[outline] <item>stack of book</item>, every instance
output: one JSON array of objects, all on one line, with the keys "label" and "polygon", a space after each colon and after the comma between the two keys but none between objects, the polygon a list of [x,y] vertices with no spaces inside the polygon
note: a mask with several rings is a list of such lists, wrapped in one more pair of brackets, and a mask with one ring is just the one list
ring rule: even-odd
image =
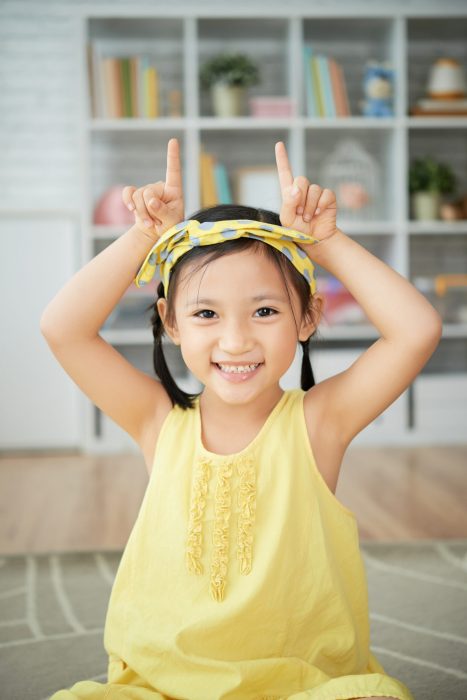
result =
[{"label": "stack of book", "polygon": [[448,100],[438,99],[427,99],[429,98],[419,100],[409,113],[414,116],[463,116],[467,115],[467,99],[452,99]]},{"label": "stack of book", "polygon": [[200,185],[201,207],[214,206],[218,204],[232,204],[232,196],[227,171],[223,164],[218,163],[215,156],[208,153],[202,147],[200,155]]},{"label": "stack of book", "polygon": [[159,75],[155,66],[151,64],[151,57],[144,55],[126,56],[115,57],[101,54],[91,42],[88,46],[88,58],[89,84],[91,88],[91,95],[92,115],[96,118],[128,118],[132,117],[147,118],[154,118],[161,116],[159,89]]},{"label": "stack of book", "polygon": [[304,49],[304,71],[306,94],[306,112],[309,117],[341,117],[350,116],[349,100],[342,67],[333,59],[320,54],[314,55],[313,49],[307,45]]}]

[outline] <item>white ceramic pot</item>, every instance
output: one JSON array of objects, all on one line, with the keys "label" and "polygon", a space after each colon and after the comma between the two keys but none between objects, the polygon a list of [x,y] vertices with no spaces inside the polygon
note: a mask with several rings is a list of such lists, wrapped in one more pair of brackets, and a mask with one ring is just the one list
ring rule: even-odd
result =
[{"label": "white ceramic pot", "polygon": [[242,116],[244,114],[245,88],[241,86],[233,86],[222,83],[217,83],[212,86],[211,91],[214,112],[215,116],[222,117]]},{"label": "white ceramic pot", "polygon": [[412,195],[412,203],[413,215],[415,220],[438,220],[439,216],[441,200],[441,196],[439,192],[417,192]]},{"label": "white ceramic pot", "polygon": [[435,61],[431,68],[428,83],[428,94],[431,99],[462,99],[465,95],[466,89],[465,80],[462,67],[457,60],[450,58],[440,58]]}]

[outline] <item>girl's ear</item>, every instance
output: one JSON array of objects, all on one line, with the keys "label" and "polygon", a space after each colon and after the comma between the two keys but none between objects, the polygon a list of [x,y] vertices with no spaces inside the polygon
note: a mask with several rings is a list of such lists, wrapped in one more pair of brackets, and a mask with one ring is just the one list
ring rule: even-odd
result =
[{"label": "girl's ear", "polygon": [[318,326],[320,322],[324,308],[324,296],[320,293],[315,293],[312,298],[311,303],[311,308],[306,313],[302,321],[299,336],[299,340],[302,341],[308,340]]},{"label": "girl's ear", "polygon": [[157,300],[157,309],[160,317],[164,326],[165,331],[175,345],[180,345],[180,341],[179,336],[178,329],[177,325],[173,326],[169,326],[167,320],[167,301],[164,297]]}]

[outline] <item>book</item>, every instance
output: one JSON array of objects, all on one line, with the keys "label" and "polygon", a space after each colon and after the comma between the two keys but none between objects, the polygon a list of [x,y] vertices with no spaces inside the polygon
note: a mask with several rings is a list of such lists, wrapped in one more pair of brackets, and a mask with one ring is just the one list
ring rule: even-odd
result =
[{"label": "book", "polygon": [[149,66],[146,70],[146,81],[147,103],[147,118],[154,118],[159,116],[159,79],[157,69],[153,66]]},{"label": "book", "polygon": [[[152,62],[150,51],[137,54],[137,46],[134,42],[127,45],[103,40],[88,43],[88,70],[91,110],[93,118],[120,118],[143,117],[152,118],[160,116],[159,74]],[[135,49],[134,54],[129,51]]]},{"label": "book", "polygon": [[342,67],[332,58],[319,54],[315,55],[312,46],[306,45],[303,51],[305,69],[304,75],[307,115],[311,117],[324,117],[349,116],[350,112],[347,91]]},{"label": "book", "polygon": [[139,109],[139,100],[138,95],[140,88],[138,77],[139,65],[139,57],[135,56],[131,56],[129,60],[130,97],[131,105],[131,117],[141,117],[142,115]]},{"label": "book", "polygon": [[122,106],[123,116],[127,118],[133,116],[132,111],[132,107],[131,92],[132,92],[130,80],[130,59],[127,57],[118,59],[120,70],[121,92],[122,96]]},{"label": "book", "polygon": [[427,116],[431,117],[436,116],[467,116],[467,99],[455,99],[447,100],[426,98],[418,100],[416,104],[409,111],[410,115],[415,116]]},{"label": "book", "polygon": [[305,68],[304,72],[305,78],[306,112],[309,117],[319,117],[318,106],[316,99],[316,88],[311,60],[313,56],[313,49],[309,46],[303,46],[303,57]]},{"label": "book", "polygon": [[103,78],[102,82],[105,87],[104,92],[104,100],[105,108],[103,117],[117,118],[123,116],[122,111],[123,103],[121,93],[120,74],[120,70],[117,59],[109,57],[102,58]]},{"label": "book", "polygon": [[329,59],[329,69],[334,99],[335,111],[335,116],[341,117],[350,115],[346,90],[345,83],[343,79],[342,71],[340,65],[333,59]]},{"label": "book", "polygon": [[214,173],[215,161],[214,156],[201,150],[200,157],[200,184],[201,206],[204,207],[213,206],[218,204],[217,190]]},{"label": "book", "polygon": [[215,163],[215,177],[217,196],[217,203],[232,204],[232,199],[229,181],[226,169],[224,165],[220,163]]},{"label": "book", "polygon": [[339,83],[342,96],[343,110],[343,116],[351,116],[350,104],[349,103],[348,94],[345,80],[342,66],[340,64],[336,64],[338,74],[340,77]]},{"label": "book", "polygon": [[326,111],[324,101],[324,88],[322,84],[322,80],[319,67],[319,62],[317,57],[312,57],[311,62],[313,78],[313,87],[316,100],[317,108],[317,112],[315,116],[323,117],[326,116]]},{"label": "book", "polygon": [[422,99],[417,101],[417,107],[418,107],[426,111],[439,111],[443,110],[450,111],[463,111],[467,110],[467,99],[446,100],[430,99]]},{"label": "book", "polygon": [[321,83],[322,87],[324,107],[326,117],[335,117],[336,115],[334,100],[329,67],[329,59],[323,55],[318,55],[317,57]]}]

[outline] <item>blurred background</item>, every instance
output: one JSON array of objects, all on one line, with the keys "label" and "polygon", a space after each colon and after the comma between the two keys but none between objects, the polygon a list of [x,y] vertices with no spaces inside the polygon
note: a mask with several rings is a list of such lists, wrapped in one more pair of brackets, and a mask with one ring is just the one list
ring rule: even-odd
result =
[{"label": "blurred background", "polygon": [[[120,201],[124,184],[139,186],[165,177],[167,141],[176,135],[181,148],[187,216],[202,206],[236,201],[278,211],[280,201],[273,145],[283,139],[295,171],[337,192],[339,225],[347,233],[410,280],[442,314],[445,329],[439,347],[409,389],[355,439],[344,460],[354,463],[342,469],[338,495],[357,512],[362,536],[379,539],[460,536],[467,532],[465,508],[455,509],[456,498],[466,495],[467,367],[467,8],[454,1],[441,10],[412,2],[409,14],[400,3],[333,3],[326,9],[296,0],[286,13],[279,3],[242,8],[219,2],[213,14],[206,3],[186,3],[173,12],[158,3],[127,4],[116,1],[111,12],[103,2],[47,2],[38,7],[34,2],[2,3],[1,82],[2,142],[0,212],[2,242],[1,449],[3,527],[0,552],[123,546],[147,481],[138,445],[83,395],[54,358],[39,330],[39,318],[47,303],[74,272],[126,230],[134,219]],[[324,319],[310,349],[316,381],[347,368],[379,335],[341,282],[317,267],[318,289],[326,295]],[[159,281],[140,289],[132,284],[101,330],[101,335],[137,366],[153,376],[148,305]],[[183,389],[198,391],[202,386],[184,367],[179,348],[168,341],[166,349],[173,374]],[[92,528],[103,494],[118,505],[119,523]],[[382,478],[389,478],[387,492],[377,494],[378,511],[367,511],[367,491]],[[134,494],[114,488],[116,465],[131,472]],[[284,389],[298,386],[301,348],[282,383]],[[451,505],[435,518],[430,511],[442,488],[450,490]],[[17,518],[21,489],[35,480],[20,522]],[[43,504],[52,483],[64,496]],[[74,507],[80,510],[80,532],[76,533]],[[371,474],[361,465],[370,460]]]}]

